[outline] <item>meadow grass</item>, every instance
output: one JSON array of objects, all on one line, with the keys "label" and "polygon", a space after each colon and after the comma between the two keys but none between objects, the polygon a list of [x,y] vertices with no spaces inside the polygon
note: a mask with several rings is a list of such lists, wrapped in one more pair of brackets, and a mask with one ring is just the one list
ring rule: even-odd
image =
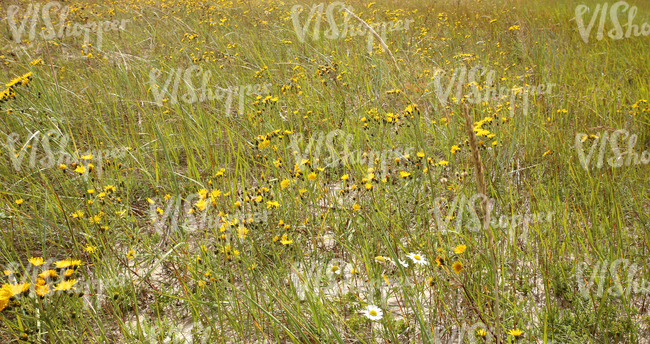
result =
[{"label": "meadow grass", "polygon": [[[385,32],[386,52],[377,38],[369,54],[366,36],[326,38],[327,16],[323,10],[318,39],[313,38],[313,22],[301,43],[292,22],[292,6],[302,4],[301,26],[314,3],[277,1],[69,1],[67,24],[129,20],[123,28],[104,32],[100,51],[95,33],[85,42],[83,34],[52,38],[29,37],[29,25],[17,44],[11,31],[9,5],[19,5],[15,18],[19,25],[32,2],[11,0],[2,3],[2,79],[16,82],[0,104],[0,199],[0,260],[4,273],[0,278],[0,343],[46,343],[452,343],[488,342],[587,343],[645,343],[650,336],[648,309],[648,165],[609,165],[618,152],[605,139],[621,128],[638,137],[635,148],[640,157],[649,143],[647,36],[597,40],[598,17],[587,44],[581,39],[574,16],[578,1],[504,1],[498,0],[345,2],[358,18],[348,18],[350,26],[412,19],[410,29]],[[459,100],[454,85],[446,105],[437,98],[436,77],[444,87],[464,66],[468,72],[477,65],[486,73],[477,82],[482,94],[488,72],[493,69],[496,86],[507,88],[555,84],[546,94],[530,95],[525,112],[522,94],[489,102],[471,103],[473,84],[466,80]],[[650,22],[650,5],[638,0],[635,24]],[[231,90],[265,83],[269,91],[241,96]],[[595,144],[588,171],[582,167],[576,145],[576,134],[586,156]],[[221,97],[202,99],[201,83],[209,70],[207,85]],[[384,311],[379,321],[363,315],[370,304]],[[627,160],[628,134],[616,141]],[[468,133],[463,110],[467,103],[473,133]],[[341,31],[345,14],[333,12]],[[59,29],[59,13],[52,10],[53,27]],[[589,0],[588,24],[597,2]],[[602,167],[596,167],[600,150],[605,151]],[[170,77],[168,92],[156,98]],[[481,156],[480,170],[471,148]],[[36,33],[45,25],[39,16]],[[179,71],[177,94],[172,92]],[[613,28],[608,16],[604,30]]]}]

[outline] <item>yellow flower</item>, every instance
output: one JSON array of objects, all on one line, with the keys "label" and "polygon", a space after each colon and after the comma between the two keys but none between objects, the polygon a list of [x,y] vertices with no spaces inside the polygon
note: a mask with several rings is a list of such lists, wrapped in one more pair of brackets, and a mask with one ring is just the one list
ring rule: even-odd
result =
[{"label": "yellow flower", "polygon": [[21,205],[24,201],[23,199],[19,199],[14,202],[18,205]]},{"label": "yellow flower", "polygon": [[128,260],[133,259],[134,255],[135,257],[135,252],[132,248],[127,254],[126,256]]},{"label": "yellow flower", "polygon": [[463,270],[463,266],[462,263],[457,261],[458,262],[453,263],[453,270],[455,273],[459,273]]},{"label": "yellow flower", "polygon": [[375,261],[382,263],[385,263],[386,262],[386,258],[382,256],[376,256],[375,259]]},{"label": "yellow flower", "polygon": [[443,257],[438,256],[435,258],[436,264],[437,267],[441,266],[445,264],[445,261]]},{"label": "yellow flower", "polygon": [[34,266],[39,266],[43,264],[44,262],[43,258],[41,257],[31,257],[28,261]]},{"label": "yellow flower", "polygon": [[38,277],[45,279],[57,277],[57,274],[55,270],[48,270],[39,274]]},{"label": "yellow flower", "polygon": [[451,153],[454,154],[459,150],[461,149],[456,145],[453,145],[451,149]]},{"label": "yellow flower", "polygon": [[352,206],[352,210],[355,211],[357,211],[361,209],[361,207],[357,204],[356,203]]},{"label": "yellow flower", "polygon": [[61,164],[60,166],[59,164],[59,170],[60,168],[63,172],[64,171],[68,168],[67,167],[65,164]]},{"label": "yellow flower", "polygon": [[349,175],[348,174],[344,174],[341,178],[341,180],[347,181],[349,179]]},{"label": "yellow flower", "polygon": [[86,160],[90,160],[94,157],[93,156],[92,154],[88,154],[90,155],[82,156],[81,159]]},{"label": "yellow flower", "polygon": [[477,335],[481,337],[486,337],[487,333],[488,332],[484,329],[478,329],[476,332]]},{"label": "yellow flower", "polygon": [[61,269],[71,267],[80,266],[82,261],[78,260],[67,259],[65,260],[55,262],[55,264],[56,268]]},{"label": "yellow flower", "polygon": [[282,239],[280,242],[284,245],[288,245],[292,243],[294,241],[292,240],[288,240],[288,236],[285,234],[283,234]]},{"label": "yellow flower", "polygon": [[400,171],[400,175],[402,178],[406,178],[410,176],[411,174],[411,173],[404,171]]},{"label": "yellow flower", "polygon": [[284,179],[280,184],[281,188],[284,189],[288,187],[290,183],[291,182],[287,179]]},{"label": "yellow flower", "polygon": [[152,199],[148,198],[147,197],[147,202],[150,204],[154,204],[155,203]]},{"label": "yellow flower", "polygon": [[243,226],[239,226],[238,229],[238,237],[243,239],[243,237],[244,239],[249,231]]},{"label": "yellow flower", "polygon": [[40,297],[44,297],[50,292],[49,287],[48,285],[36,285],[35,288],[36,294],[40,296]]},{"label": "yellow flower", "polygon": [[441,167],[442,166],[448,165],[448,161],[442,160],[438,163]]},{"label": "yellow flower", "polygon": [[509,331],[508,330],[508,334],[516,338],[517,338],[523,334],[523,331],[522,331],[518,329],[513,329]]},{"label": "yellow flower", "polygon": [[89,245],[85,247],[84,250],[89,253],[93,253],[96,249],[96,246]]},{"label": "yellow flower", "polygon": [[278,208],[280,206],[279,202],[275,201],[267,201],[267,209],[276,208]]},{"label": "yellow flower", "polygon": [[462,254],[466,249],[466,245],[461,245],[463,244],[459,245],[455,248],[454,252],[457,254]]},{"label": "yellow flower", "polygon": [[77,282],[76,278],[71,280],[62,282],[55,287],[54,290],[57,291],[66,291],[74,289],[76,289],[74,286]]},{"label": "yellow flower", "polygon": [[86,170],[84,166],[83,165],[79,165],[75,170],[78,174],[82,174],[85,173]]},{"label": "yellow flower", "polygon": [[195,203],[197,204],[195,204],[200,211],[202,211],[206,209],[207,203],[204,199],[200,199],[200,200]]},{"label": "yellow flower", "polygon": [[314,181],[317,177],[316,173],[313,172],[309,174],[308,177],[309,180]]}]

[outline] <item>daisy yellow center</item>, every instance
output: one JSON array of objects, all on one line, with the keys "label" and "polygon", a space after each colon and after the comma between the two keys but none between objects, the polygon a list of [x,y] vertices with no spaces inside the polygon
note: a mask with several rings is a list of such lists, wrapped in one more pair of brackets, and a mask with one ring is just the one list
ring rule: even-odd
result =
[{"label": "daisy yellow center", "polygon": [[372,310],[368,313],[372,316],[377,316],[377,311],[373,310]]},{"label": "daisy yellow center", "polygon": [[336,266],[332,266],[331,271],[335,272],[338,271],[339,268]]},{"label": "daisy yellow center", "polygon": [[415,255],[413,258],[416,260],[421,260],[421,257],[419,255]]}]

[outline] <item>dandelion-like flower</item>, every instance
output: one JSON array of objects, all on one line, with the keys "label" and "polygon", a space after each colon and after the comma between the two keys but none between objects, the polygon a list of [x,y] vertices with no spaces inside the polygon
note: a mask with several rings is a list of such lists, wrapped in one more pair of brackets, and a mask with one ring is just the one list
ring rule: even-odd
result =
[{"label": "dandelion-like flower", "polygon": [[518,329],[513,329],[509,331],[508,330],[508,334],[514,337],[515,337],[516,341],[523,333],[524,332]]}]

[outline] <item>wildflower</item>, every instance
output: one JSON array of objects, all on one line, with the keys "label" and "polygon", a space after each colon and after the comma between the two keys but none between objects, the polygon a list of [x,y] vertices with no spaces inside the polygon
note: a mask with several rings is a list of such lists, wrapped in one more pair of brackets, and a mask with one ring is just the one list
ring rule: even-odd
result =
[{"label": "wildflower", "polygon": [[330,271],[335,274],[338,275],[340,275],[341,272],[339,267],[336,265],[334,265],[330,267]]},{"label": "wildflower", "polygon": [[281,188],[284,189],[289,186],[290,183],[288,179],[284,179],[280,184]]},{"label": "wildflower", "polygon": [[357,211],[361,209],[361,207],[357,204],[355,203],[352,207],[353,211]]},{"label": "wildflower", "polygon": [[96,246],[89,245],[84,248],[84,250],[88,253],[92,253],[96,250]]},{"label": "wildflower", "polygon": [[443,257],[438,256],[435,258],[436,264],[437,267],[444,265],[445,262]]},{"label": "wildflower", "polygon": [[459,273],[463,270],[463,266],[461,262],[457,261],[458,262],[453,263],[452,268],[453,266],[453,270],[455,273]]},{"label": "wildflower", "polygon": [[43,258],[41,257],[31,257],[31,258],[27,260],[34,266],[39,266],[43,264],[44,262]]},{"label": "wildflower", "polygon": [[67,259],[65,260],[55,262],[55,264],[56,268],[61,269],[71,267],[80,266],[82,261],[78,260]]},{"label": "wildflower", "polygon": [[24,201],[22,198],[17,200],[14,202],[18,205],[21,205]]},{"label": "wildflower", "polygon": [[454,252],[457,254],[462,254],[466,249],[466,245],[461,245],[463,244],[459,245],[454,249]]},{"label": "wildflower", "polygon": [[76,278],[71,280],[62,282],[57,285],[54,289],[56,291],[66,291],[74,289],[76,289],[74,286],[77,282]]},{"label": "wildflower", "polygon": [[275,235],[277,236],[272,237],[274,238],[272,239],[274,243],[278,241],[279,240],[279,236]]},{"label": "wildflower", "polygon": [[379,307],[372,305],[368,305],[366,310],[363,311],[363,315],[369,319],[374,321],[383,319],[383,312]]},{"label": "wildflower", "polygon": [[38,296],[43,297],[44,297],[50,292],[49,287],[48,285],[38,285],[36,286],[35,287],[35,291]]},{"label": "wildflower", "polygon": [[292,240],[288,240],[288,238],[287,234],[283,234],[282,239],[279,241],[284,245],[288,245],[292,243],[294,241]]},{"label": "wildflower", "polygon": [[483,338],[487,336],[487,331],[484,329],[478,329],[476,332],[477,335]]},{"label": "wildflower", "polygon": [[267,201],[267,209],[276,208],[280,207],[279,206],[279,202],[275,201]]},{"label": "wildflower", "polygon": [[434,281],[433,277],[429,277],[427,281],[427,284],[431,287],[435,286],[434,285]]},{"label": "wildflower", "polygon": [[375,259],[375,261],[382,263],[385,263],[386,261],[386,257],[380,256],[376,256]]},{"label": "wildflower", "polygon": [[63,172],[64,171],[68,168],[67,167],[65,164],[61,164],[60,166],[59,164],[59,170],[60,168]]},{"label": "wildflower", "polygon": [[39,274],[38,277],[45,279],[57,277],[57,274],[55,270],[46,270]]},{"label": "wildflower", "polygon": [[347,181],[349,179],[349,175],[348,174],[344,174],[341,178],[341,180]]},{"label": "wildflower", "polygon": [[411,173],[404,171],[400,171],[400,175],[402,178],[406,178],[412,175],[411,174]]},{"label": "wildflower", "polygon": [[74,171],[78,173],[79,174],[81,174],[85,173],[86,170],[84,166],[82,165],[78,165],[76,169]]},{"label": "wildflower", "polygon": [[523,333],[524,332],[518,329],[513,329],[509,331],[508,330],[508,334],[516,338],[517,340]]},{"label": "wildflower", "polygon": [[418,265],[427,265],[428,263],[424,257],[423,257],[418,253],[411,253],[407,255],[412,261]]},{"label": "wildflower", "polygon": [[249,231],[243,226],[239,226],[238,229],[238,237],[242,239],[244,239]]},{"label": "wildflower", "polygon": [[133,259],[135,255],[135,252],[132,248],[127,254],[126,256],[129,260]]},{"label": "wildflower", "polygon": [[453,145],[451,149],[451,153],[454,154],[459,150],[461,149],[457,146],[459,145]]},{"label": "wildflower", "polygon": [[309,174],[308,177],[309,180],[314,181],[317,177],[316,173],[313,172]]},{"label": "wildflower", "polygon": [[[407,262],[402,260],[398,259],[398,263],[401,265],[405,268],[409,266]],[[396,263],[395,265],[397,265]]]}]

